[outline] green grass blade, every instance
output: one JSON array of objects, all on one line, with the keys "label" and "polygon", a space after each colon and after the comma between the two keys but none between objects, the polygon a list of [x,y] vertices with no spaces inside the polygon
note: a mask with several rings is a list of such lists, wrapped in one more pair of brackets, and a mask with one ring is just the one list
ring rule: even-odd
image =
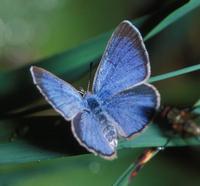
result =
[{"label": "green grass blade", "polygon": [[124,150],[119,153],[119,158],[113,161],[106,161],[99,157],[95,156],[87,155],[75,156],[67,158],[61,158],[48,161],[34,162],[23,164],[7,164],[1,165],[0,170],[0,186],[32,186],[36,185],[45,186],[59,186],[80,186],[84,185],[89,186],[104,186],[111,185],[115,180],[120,173],[127,167],[132,160],[137,154],[139,150],[132,149]]},{"label": "green grass blade", "polygon": [[200,99],[195,103],[194,108],[195,108],[194,111],[195,113],[200,114]]},{"label": "green grass blade", "polygon": [[181,7],[177,9],[177,10],[173,12],[164,19],[155,27],[154,28],[154,29],[145,36],[145,40],[147,40],[151,38],[164,29],[182,17],[190,12],[196,8],[200,6],[200,1],[198,0],[190,0],[190,1]]},{"label": "green grass blade", "polygon": [[[41,147],[41,148],[36,145],[29,143],[24,140],[16,139],[13,141],[1,142],[0,147],[0,164],[11,163],[19,163],[33,161],[49,159],[67,156],[65,153],[57,153],[53,151],[48,151]],[[149,125],[149,126],[141,135],[129,141],[125,140],[121,140],[119,143],[118,149],[131,148],[153,147],[157,147],[165,145],[168,138],[164,136],[158,127],[155,123],[153,123]],[[185,139],[178,137],[174,137],[167,146],[180,146],[199,145],[200,141],[195,138],[189,138]],[[66,148],[70,148],[68,147],[66,146]]]},{"label": "green grass blade", "polygon": [[13,163],[23,163],[27,162],[36,161],[46,160],[59,157],[63,157],[65,155],[63,154],[51,151],[45,150],[36,146],[31,145],[29,144],[25,141],[20,140],[16,140],[16,141],[5,143],[1,143],[0,146],[0,164]]},{"label": "green grass blade", "polygon": [[117,180],[113,185],[114,186],[127,186],[129,183],[129,177],[131,172],[134,168],[134,165],[136,164],[132,163],[123,173]]},{"label": "green grass blade", "polygon": [[167,79],[176,77],[182,75],[192,72],[199,70],[200,70],[200,64],[196,64],[198,65],[189,66],[191,67],[186,67],[182,69],[167,73],[153,77],[150,78],[149,82],[151,83]]},{"label": "green grass blade", "polygon": [[[137,170],[139,163],[141,167],[141,158],[143,162],[145,158],[146,159],[145,164],[149,161],[160,152],[161,148],[150,148],[145,150],[148,150],[144,152],[144,150],[139,156],[135,161],[136,162],[131,163],[130,165],[122,174],[116,181],[113,185],[114,186],[127,186],[132,182],[133,178],[134,177],[131,177],[132,172],[136,170]],[[147,152],[150,153],[150,156],[147,156]],[[143,168],[143,164],[142,167],[139,169]]]},{"label": "green grass blade", "polygon": [[[67,155],[65,153],[57,152],[49,150],[45,150],[45,149],[36,145],[29,143],[25,140],[23,140],[19,138],[12,140],[14,141],[7,140],[9,135],[11,135],[6,133],[5,131],[4,137],[2,131],[0,137],[1,141],[0,146],[0,164],[17,163],[23,163],[35,161],[46,160],[54,158],[66,157]],[[149,125],[149,126],[141,135],[129,141],[124,140],[120,141],[118,150],[119,149],[128,148],[136,148],[158,146],[163,146],[166,142],[168,139],[163,135],[161,131],[155,123],[153,123]],[[199,145],[200,141],[195,138],[185,138],[185,139],[178,137],[176,137],[167,145],[172,146],[178,146]],[[196,113],[200,113],[200,101],[198,101],[195,105],[195,111]],[[48,123],[54,119],[50,116],[49,120],[43,121],[44,123]],[[47,138],[46,134],[44,132],[44,138]],[[56,121],[61,117],[57,117],[58,118],[54,120]],[[8,126],[8,123],[6,123],[6,126]],[[3,130],[2,126],[1,129]],[[67,132],[66,135],[68,135]],[[68,148],[67,145],[66,148]]]}]

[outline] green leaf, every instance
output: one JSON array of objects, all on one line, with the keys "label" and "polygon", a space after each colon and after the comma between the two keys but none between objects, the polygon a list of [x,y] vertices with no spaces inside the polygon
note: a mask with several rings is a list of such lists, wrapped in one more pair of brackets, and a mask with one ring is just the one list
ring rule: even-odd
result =
[{"label": "green leaf", "polygon": [[129,183],[129,178],[130,174],[134,168],[134,165],[136,164],[132,163],[123,173],[117,180],[113,185],[114,186],[127,186]]},{"label": "green leaf", "polygon": [[[24,140],[16,139],[14,141],[1,143],[0,146],[0,164],[11,163],[19,163],[33,161],[48,159],[66,156],[66,154],[64,153],[57,153],[53,151],[47,150],[41,147],[41,148]],[[168,139],[168,137],[164,136],[158,127],[155,123],[153,123],[149,125],[149,126],[142,134],[135,138],[129,141],[125,140],[121,140],[118,146],[118,149],[131,148],[153,147],[162,146],[165,144]],[[178,137],[174,137],[167,146],[178,146],[199,145],[200,141],[195,138],[189,138],[185,139]],[[59,121],[59,119],[61,117],[57,117]],[[52,116],[50,119],[52,120]],[[44,119],[44,123],[46,123],[45,121]],[[68,148],[67,145],[66,148]]]},{"label": "green leaf", "polygon": [[200,99],[195,103],[194,108],[195,108],[194,111],[195,113],[200,114]]},{"label": "green leaf", "polygon": [[[119,144],[119,149],[127,148],[146,147],[155,147],[164,146],[166,143],[168,139],[160,130],[158,126],[154,123],[153,123],[149,125],[149,126],[140,136],[129,141],[125,140],[121,141]],[[168,144],[167,146],[182,146],[195,145],[199,145],[200,143],[200,141],[193,137],[189,138],[174,137]]]},{"label": "green leaf", "polygon": [[11,163],[22,163],[26,162],[37,161],[46,160],[59,157],[63,157],[65,155],[63,154],[51,151],[45,150],[36,146],[29,144],[25,141],[21,140],[16,140],[16,141],[5,143],[1,143],[0,146],[0,164]]},{"label": "green leaf", "polygon": [[111,161],[106,161],[98,156],[90,155],[86,155],[76,156],[65,158],[59,158],[48,161],[33,162],[22,164],[7,164],[1,165],[0,170],[0,177],[1,185],[14,186],[31,186],[35,185],[46,186],[54,185],[58,186],[72,186],[93,185],[98,186],[107,185],[111,185],[120,173],[131,163],[133,158],[137,155],[139,150],[133,149],[126,149],[121,151],[118,155],[118,159]]},{"label": "green leaf", "polygon": [[[114,186],[126,186],[130,184],[132,180],[131,177],[132,172],[138,169],[138,163],[141,163],[141,158],[142,160],[143,159],[147,152],[143,152],[142,154],[142,158],[141,157],[141,153],[139,156],[134,162],[130,164],[130,165],[122,174],[116,181],[113,185]],[[159,152],[160,152],[161,148],[150,148],[146,150],[152,154],[149,155],[151,155],[145,163],[145,164],[150,160]],[[145,158],[146,160],[146,157]]]},{"label": "green leaf", "polygon": [[150,78],[149,82],[151,83],[167,79],[175,77],[186,74],[192,72],[199,70],[200,70],[200,64],[196,64],[198,65],[189,66],[191,67],[186,67],[182,69],[167,73],[153,77]]},{"label": "green leaf", "polygon": [[200,1],[198,0],[190,0],[190,1],[181,7],[177,9],[177,10],[173,12],[164,19],[145,36],[145,40],[147,40],[151,38],[164,29],[176,21],[190,12],[196,8],[198,8],[200,5]]}]

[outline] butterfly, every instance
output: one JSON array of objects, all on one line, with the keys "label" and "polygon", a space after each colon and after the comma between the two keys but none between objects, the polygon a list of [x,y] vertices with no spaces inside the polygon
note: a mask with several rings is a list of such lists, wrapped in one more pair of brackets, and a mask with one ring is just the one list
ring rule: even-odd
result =
[{"label": "butterfly", "polygon": [[123,138],[128,139],[142,131],[151,120],[160,104],[160,96],[158,91],[154,86],[147,83],[150,76],[150,66],[149,57],[141,35],[137,28],[130,22],[126,20],[120,23],[111,36],[96,72],[93,83],[92,90],[87,92],[82,96],[73,86],[57,77],[44,69],[34,66],[30,68],[33,81],[41,93],[53,108],[68,121],[71,121],[71,127],[73,134],[77,141],[89,151],[106,159],[113,159],[117,157],[117,147],[119,138]]}]

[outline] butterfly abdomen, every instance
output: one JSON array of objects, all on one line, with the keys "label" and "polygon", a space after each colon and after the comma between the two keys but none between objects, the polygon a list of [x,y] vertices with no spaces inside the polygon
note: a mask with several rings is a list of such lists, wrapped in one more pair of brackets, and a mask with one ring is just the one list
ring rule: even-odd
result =
[{"label": "butterfly abdomen", "polygon": [[108,116],[102,108],[100,103],[97,98],[91,95],[86,97],[86,102],[89,113],[90,111],[94,116],[97,121],[98,119],[98,121],[101,126],[102,131],[104,136],[113,148],[115,148],[117,145],[117,132],[116,128],[112,125],[112,122]]}]

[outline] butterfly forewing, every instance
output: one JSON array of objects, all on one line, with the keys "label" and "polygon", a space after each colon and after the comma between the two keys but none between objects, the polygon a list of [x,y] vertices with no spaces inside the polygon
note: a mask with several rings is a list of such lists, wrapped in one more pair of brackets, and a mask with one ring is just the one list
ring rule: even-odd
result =
[{"label": "butterfly forewing", "polygon": [[98,95],[101,99],[105,100],[110,97],[126,89],[134,86],[137,84],[141,83],[149,78],[150,73],[149,58],[141,36],[137,28],[132,25],[129,21],[123,21],[116,29],[112,35],[109,41],[106,49],[102,58],[94,79],[93,88],[93,92]]},{"label": "butterfly forewing", "polygon": [[33,79],[34,82],[37,86],[40,91],[46,99],[52,106],[55,110],[59,112],[66,120],[70,120],[74,117],[80,112],[84,109],[83,101],[81,96],[76,89],[66,82],[60,79],[54,75],[47,71],[41,68],[37,67],[31,67],[31,72]]}]

